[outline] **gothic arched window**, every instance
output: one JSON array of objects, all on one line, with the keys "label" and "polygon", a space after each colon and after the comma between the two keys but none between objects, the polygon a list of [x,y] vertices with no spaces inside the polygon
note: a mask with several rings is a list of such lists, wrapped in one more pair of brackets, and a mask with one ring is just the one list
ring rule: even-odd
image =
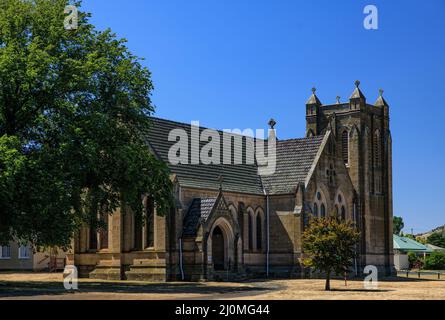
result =
[{"label": "gothic arched window", "polygon": [[326,215],[326,207],[325,203],[326,198],[320,188],[316,193],[313,201],[314,203],[314,215],[318,217],[325,217]]},{"label": "gothic arched window", "polygon": [[347,130],[344,130],[342,133],[342,157],[344,161],[345,165],[349,163],[349,135]]},{"label": "gothic arched window", "polygon": [[253,221],[252,214],[254,213],[248,212],[248,247],[251,252],[253,249]]},{"label": "gothic arched window", "polygon": [[98,246],[97,237],[98,236],[97,231],[94,225],[92,223],[89,228],[89,249],[92,250],[97,250]]},{"label": "gothic arched window", "polygon": [[321,217],[326,217],[326,209],[324,204],[322,204],[321,207]]},{"label": "gothic arched window", "polygon": [[146,204],[146,247],[150,248],[154,247],[154,224],[155,214],[154,216],[155,207],[153,198],[149,197],[147,197]]},{"label": "gothic arched window", "polygon": [[340,218],[343,220],[347,219],[346,218],[346,211],[347,201],[344,195],[340,189],[339,191],[338,189],[335,203],[335,207],[338,218]]},{"label": "gothic arched window", "polygon": [[256,225],[256,246],[257,250],[261,250],[262,248],[262,222],[261,215],[259,214],[257,214]]},{"label": "gothic arched window", "polygon": [[134,230],[133,234],[134,236],[134,242],[133,249],[137,251],[141,251],[143,248],[143,228],[141,218],[134,215],[134,222],[133,226]]},{"label": "gothic arched window", "polygon": [[109,214],[107,213],[102,213],[100,218],[102,225],[103,223],[103,228],[101,229],[99,234],[100,244],[100,249],[108,249],[109,247],[109,240],[108,236],[109,224]]},{"label": "gothic arched window", "polygon": [[381,156],[381,151],[380,153],[381,146],[380,133],[377,129],[374,135],[374,166],[378,167],[380,166]]}]

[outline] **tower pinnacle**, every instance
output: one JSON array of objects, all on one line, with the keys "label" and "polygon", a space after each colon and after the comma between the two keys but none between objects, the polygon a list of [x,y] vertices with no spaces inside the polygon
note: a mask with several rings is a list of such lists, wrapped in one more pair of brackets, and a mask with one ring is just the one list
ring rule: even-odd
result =
[{"label": "tower pinnacle", "polygon": [[337,96],[336,99],[336,103],[338,104],[342,103],[340,101],[341,97],[339,96]]},{"label": "tower pinnacle", "polygon": [[356,80],[355,83],[356,88],[354,90],[350,98],[350,100],[353,99],[357,99],[357,98],[361,99],[365,99],[365,97],[361,91],[359,87],[361,83],[359,80]]},{"label": "tower pinnacle", "polygon": [[311,89],[312,93],[312,94],[309,99],[306,103],[306,105],[314,105],[314,104],[322,106],[321,105],[321,103],[316,94],[317,89],[314,87]]},{"label": "tower pinnacle", "polygon": [[377,99],[377,100],[374,105],[377,106],[381,107],[384,106],[388,106],[388,105],[384,98],[383,97],[384,90],[383,89],[379,89],[379,95]]},{"label": "tower pinnacle", "polygon": [[273,130],[275,126],[277,123],[273,118],[268,122],[268,124],[272,130]]}]

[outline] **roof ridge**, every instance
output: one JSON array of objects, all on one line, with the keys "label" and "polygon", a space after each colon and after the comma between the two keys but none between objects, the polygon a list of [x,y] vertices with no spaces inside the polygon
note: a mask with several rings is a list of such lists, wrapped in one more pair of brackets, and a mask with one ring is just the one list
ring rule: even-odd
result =
[{"label": "roof ridge", "polygon": [[299,138],[293,138],[281,140],[276,140],[279,142],[291,142],[295,141],[312,140],[316,140],[323,139],[324,137],[324,135],[317,135],[315,136]]},{"label": "roof ridge", "polygon": [[[171,123],[173,124],[177,124],[183,126],[191,127],[193,125],[190,123],[180,122],[178,121],[166,119],[158,117],[150,116],[151,119],[158,120]],[[204,126],[200,125],[202,124],[200,122],[199,128],[203,130],[211,130],[216,131],[223,134],[228,132],[223,131],[226,130],[232,130],[237,129],[239,128],[235,128],[229,129],[230,128],[224,129],[219,129],[211,128]],[[245,135],[244,135],[231,132],[229,134],[236,136],[246,137],[251,138],[255,140],[255,139],[267,141],[269,139],[262,139]],[[201,121],[197,120],[195,120],[199,122]]]},{"label": "roof ridge", "polygon": [[[153,116],[150,116],[151,119],[158,120],[171,123],[176,124],[187,126],[191,126],[191,123],[182,122],[174,120],[167,119]],[[200,128],[205,129],[209,129],[219,131],[218,129],[214,129],[206,127],[200,125]]]},{"label": "roof ridge", "polygon": [[[318,136],[307,137],[297,138],[281,139],[277,139],[277,142],[285,142],[294,141],[309,140],[314,139],[312,140],[321,139],[325,136],[323,135],[316,135]],[[190,124],[173,120],[161,118],[159,117],[150,116],[150,118],[171,123],[176,124],[187,126],[191,126],[191,122]],[[204,130],[208,129],[216,131],[223,133],[226,133],[222,130],[227,130],[225,129],[217,129],[201,126],[198,127]],[[258,138],[244,135],[240,135],[243,137],[247,137],[255,139],[259,139]],[[239,136],[239,134],[231,132],[230,134]],[[268,139],[260,139],[261,140],[268,141]]]}]

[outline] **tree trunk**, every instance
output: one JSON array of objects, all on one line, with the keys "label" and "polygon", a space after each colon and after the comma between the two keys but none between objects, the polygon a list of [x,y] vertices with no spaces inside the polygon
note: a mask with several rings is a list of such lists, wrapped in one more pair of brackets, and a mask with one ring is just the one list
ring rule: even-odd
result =
[{"label": "tree trunk", "polygon": [[326,274],[326,278],[325,291],[329,291],[331,290],[330,281],[331,275],[331,271],[329,270],[327,270]]}]

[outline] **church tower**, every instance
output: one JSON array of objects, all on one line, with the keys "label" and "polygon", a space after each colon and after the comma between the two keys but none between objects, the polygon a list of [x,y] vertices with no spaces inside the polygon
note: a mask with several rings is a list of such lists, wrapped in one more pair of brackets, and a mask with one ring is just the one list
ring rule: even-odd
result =
[{"label": "church tower", "polygon": [[357,198],[355,205],[355,220],[361,232],[362,240],[360,246],[361,257],[360,261],[361,267],[368,265],[376,265],[381,273],[389,274],[393,271],[392,226],[392,146],[389,115],[389,107],[383,96],[383,90],[380,90],[379,96],[375,104],[368,104],[365,96],[360,89],[360,82],[356,80],[354,90],[348,101],[342,103],[338,96],[336,104],[322,105],[314,91],[306,105],[307,136],[324,134],[327,130],[331,130],[336,140],[336,151],[343,159],[355,189]]}]

